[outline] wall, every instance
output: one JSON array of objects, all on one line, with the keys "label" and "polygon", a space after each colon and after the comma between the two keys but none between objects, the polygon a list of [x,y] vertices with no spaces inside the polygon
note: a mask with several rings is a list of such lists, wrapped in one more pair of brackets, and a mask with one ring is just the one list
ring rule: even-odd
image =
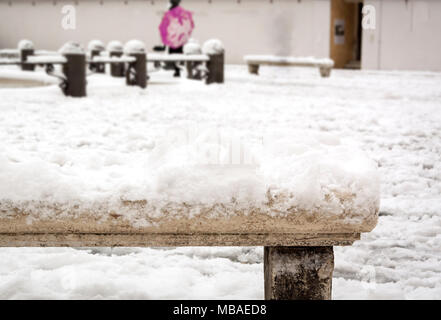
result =
[{"label": "wall", "polygon": [[[195,0],[183,0],[182,6],[194,12],[196,27],[193,36],[201,42],[211,38],[219,38],[225,43],[228,63],[241,63],[244,54],[272,54],[306,56],[329,57],[330,0],[324,0]],[[168,0],[130,0],[126,1],[116,0],[77,0],[77,30],[62,30],[61,25],[61,6],[75,1],[51,1],[47,0],[35,1],[22,0],[12,1],[12,6],[8,6],[8,1],[0,0],[0,48],[14,48],[19,40],[25,38],[32,39],[38,48],[57,49],[65,42],[69,40],[79,41],[85,44],[91,39],[98,38],[105,42],[116,39],[124,42],[133,38],[143,39],[149,49],[160,42],[158,28],[162,15],[167,6]]]},{"label": "wall", "polygon": [[363,30],[362,59],[362,69],[404,70],[416,70],[441,71],[441,1],[435,0],[382,0],[365,0],[365,5],[373,5],[376,9],[376,30]]}]

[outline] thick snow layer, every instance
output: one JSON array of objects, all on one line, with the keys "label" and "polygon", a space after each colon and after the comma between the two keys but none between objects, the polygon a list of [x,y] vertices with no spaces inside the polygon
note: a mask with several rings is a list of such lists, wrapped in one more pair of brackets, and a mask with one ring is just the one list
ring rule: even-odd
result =
[{"label": "thick snow layer", "polygon": [[119,41],[113,40],[115,41],[110,41],[107,45],[107,51],[120,52],[122,52],[124,48],[122,43]]},{"label": "thick snow layer", "polygon": [[212,40],[208,40],[203,44],[202,49],[202,51],[203,53],[208,55],[219,54],[224,52],[224,46],[222,42],[220,40],[216,39],[210,39]]},{"label": "thick snow layer", "polygon": [[139,53],[144,53],[145,51],[145,45],[142,41],[138,40],[131,40],[127,42],[124,47],[124,51],[126,54]]},{"label": "thick snow layer", "polygon": [[[249,121],[247,128],[223,118],[213,122],[206,120],[208,114],[217,113],[226,106],[219,101],[195,104],[186,122],[173,123],[163,118],[163,112],[150,113],[152,103],[150,94],[156,87],[143,92],[133,100],[132,112],[137,110],[141,118],[148,112],[149,118],[141,122],[135,118],[125,119],[126,99],[119,100],[111,95],[94,100],[93,96],[73,102],[60,94],[54,102],[55,110],[42,103],[37,114],[20,100],[4,97],[4,114],[11,114],[0,123],[7,134],[0,136],[3,142],[0,151],[0,200],[4,203],[13,202],[18,209],[28,210],[28,202],[47,202],[68,208],[75,206],[90,208],[103,203],[118,203],[120,199],[133,201],[144,200],[154,203],[180,206],[184,203],[191,205],[207,205],[237,203],[267,210],[268,197],[285,199],[282,207],[277,207],[280,215],[286,215],[284,208],[295,208],[299,211],[317,211],[326,216],[339,215],[344,212],[355,213],[361,221],[375,213],[379,205],[379,182],[376,163],[357,147],[343,143],[340,138],[329,133],[267,125],[262,126],[259,122]],[[7,130],[21,122],[24,128],[32,116],[44,117],[36,131],[43,136],[36,140],[25,135],[20,142]],[[168,116],[183,115],[179,106],[182,102],[176,98],[175,104],[167,108]],[[199,91],[197,95],[214,90],[198,81]],[[216,170],[209,166],[235,166],[236,170]],[[181,90],[192,90],[194,83],[181,83]],[[22,148],[24,144],[30,150],[46,144],[45,150],[30,151]],[[19,106],[21,115],[17,117],[12,105]],[[114,118],[106,116],[110,110],[119,115]],[[123,134],[116,137],[107,130]],[[121,86],[121,90],[131,92],[129,88]],[[75,102],[75,113],[69,112]],[[346,197],[351,197],[352,201],[341,201]],[[229,90],[236,91],[235,87],[228,86]],[[267,214],[278,215],[274,210]],[[195,123],[191,119],[201,119]]]},{"label": "thick snow layer", "polygon": [[96,50],[102,51],[105,50],[105,46],[103,42],[99,40],[91,40],[88,44],[88,49],[89,51]]},{"label": "thick snow layer", "polygon": [[65,63],[68,61],[67,60],[64,56],[58,55],[59,56],[51,55],[39,55],[37,56],[28,56],[26,61],[32,63],[55,63],[53,64]]},{"label": "thick snow layer", "polygon": [[84,54],[84,50],[80,43],[73,42],[72,41],[66,43],[60,48],[59,53],[64,54]]},{"label": "thick snow layer", "polygon": [[[335,70],[331,79],[319,78],[315,68],[287,68],[269,67],[258,77],[249,76],[245,66],[226,66],[226,84],[206,86],[200,82],[172,78],[169,72],[152,73],[148,90],[124,86],[124,80],[95,74],[88,79],[88,97],[84,99],[64,98],[56,86],[34,89],[0,89],[1,163],[10,166],[21,166],[23,177],[37,175],[43,178],[34,186],[45,196],[56,184],[60,189],[57,193],[69,192],[71,178],[65,171],[74,168],[76,173],[96,172],[87,179],[92,184],[108,175],[110,184],[123,174],[130,183],[118,187],[130,194],[134,183],[145,178],[135,160],[142,158],[148,169],[151,152],[156,149],[159,133],[169,129],[161,123],[172,123],[178,128],[207,127],[234,128],[237,133],[250,132],[250,128],[259,128],[259,133],[250,136],[252,141],[286,132],[297,144],[304,134],[306,155],[313,150],[307,148],[315,138],[329,148],[338,142],[347,148],[361,149],[376,162],[381,178],[381,203],[379,221],[376,228],[351,247],[335,247],[334,298],[363,299],[441,299],[441,113],[441,73],[355,71]],[[242,248],[98,249],[80,250],[65,248],[54,249],[0,248],[0,298],[139,298],[144,299],[161,298],[263,298],[263,248]],[[287,150],[280,156],[288,156],[300,150]],[[286,177],[272,177],[282,184]],[[167,148],[163,154],[172,164]],[[327,172],[321,165],[314,172]],[[354,160],[353,170],[357,171],[358,162]]]},{"label": "thick snow layer", "polygon": [[189,41],[184,45],[183,50],[184,54],[192,54],[190,55],[198,54],[202,54],[202,50],[201,46],[197,41],[193,39],[189,39]]},{"label": "thick snow layer", "polygon": [[19,41],[18,45],[18,49],[20,50],[29,49],[34,49],[34,45],[32,41],[28,40],[24,40],[26,39]]}]

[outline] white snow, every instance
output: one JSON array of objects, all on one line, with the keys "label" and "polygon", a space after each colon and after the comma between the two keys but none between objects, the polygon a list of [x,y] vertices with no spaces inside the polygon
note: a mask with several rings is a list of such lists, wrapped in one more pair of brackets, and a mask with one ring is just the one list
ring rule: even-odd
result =
[{"label": "white snow", "polygon": [[152,53],[148,53],[147,58],[149,62],[161,61],[159,62],[166,61],[198,61],[202,62],[210,60],[208,56],[204,54],[170,54]]},{"label": "white snow", "polygon": [[32,41],[24,39],[22,40],[20,40],[18,44],[18,48],[19,50],[30,49],[34,49],[34,45]]},{"label": "white snow", "polygon": [[67,61],[67,59],[63,56],[57,55],[59,56],[51,55],[40,55],[36,56],[28,56],[26,61],[30,63],[43,63],[41,64],[48,63],[60,64],[68,62]]},{"label": "white snow", "polygon": [[183,50],[184,54],[193,55],[198,54],[202,54],[202,49],[200,44],[194,39],[189,39],[189,41],[184,45]]},{"label": "white snow", "polygon": [[124,48],[123,49],[123,45],[120,41],[112,40],[114,41],[110,41],[107,45],[107,51],[120,52],[122,52]]},{"label": "white snow", "polygon": [[119,57],[113,56],[94,56],[92,60],[94,62],[122,62],[120,63],[132,62],[136,61],[136,58],[131,56],[123,56]]},{"label": "white snow", "polygon": [[71,41],[66,43],[60,48],[59,53],[64,55],[65,54],[84,54],[84,50],[80,43],[75,42]]},{"label": "white snow", "polygon": [[216,39],[210,39],[205,42],[202,47],[202,53],[209,55],[224,53],[224,46],[222,42],[220,40]]},{"label": "white snow", "polygon": [[[374,169],[363,153],[374,159],[381,177],[381,205],[378,226],[351,247],[335,247],[334,298],[377,299],[441,299],[441,112],[441,73],[352,71],[334,70],[331,79],[317,77],[315,68],[300,69],[269,67],[258,77],[249,75],[246,66],[226,66],[226,84],[207,86],[197,81],[171,78],[170,72],[153,73],[147,90],[125,86],[124,80],[95,74],[88,79],[88,97],[83,99],[64,98],[57,86],[26,89],[0,89],[0,153],[1,181],[13,181],[20,184],[2,188],[0,194],[21,197],[28,193],[40,198],[72,197],[97,186],[93,197],[114,190],[130,198],[142,197],[149,191],[133,188],[148,179],[150,166],[161,169],[155,173],[165,189],[178,186],[182,172],[168,170],[180,156],[190,164],[192,152],[174,153],[169,147],[153,154],[170,128],[220,128],[222,132],[231,130],[247,138],[244,143],[260,163],[275,152],[280,160],[293,159],[292,170],[300,180],[311,174],[317,177],[297,200],[319,197],[319,187],[338,180],[338,185],[370,194],[377,181],[369,173]],[[263,248],[212,248],[128,249],[4,248],[0,250],[0,298],[142,298],[226,298],[263,299]],[[290,174],[269,176],[278,185],[289,185]],[[311,166],[302,175],[294,169],[303,162]],[[360,180],[353,185],[347,178],[355,172]],[[202,153],[210,147],[210,140],[202,139]],[[267,162],[263,176],[277,165]],[[289,139],[291,149],[283,149],[284,139]],[[347,165],[335,169],[342,157]],[[263,146],[269,153],[260,153],[257,146]],[[87,182],[76,180],[87,175]],[[361,148],[364,152],[350,153]],[[257,143],[263,136],[263,144]]]},{"label": "white snow", "polygon": [[137,53],[144,53],[145,51],[145,45],[142,41],[138,40],[131,40],[127,42],[124,47],[124,53],[128,54]]},{"label": "white snow", "polygon": [[288,64],[311,65],[319,65],[331,67],[334,66],[334,60],[327,58],[306,57],[281,56],[267,55],[244,55],[244,61],[249,62],[254,62],[282,64],[284,63]]},{"label": "white snow", "polygon": [[88,44],[88,49],[89,51],[96,50],[102,51],[105,50],[105,46],[103,42],[99,40],[91,40]]}]

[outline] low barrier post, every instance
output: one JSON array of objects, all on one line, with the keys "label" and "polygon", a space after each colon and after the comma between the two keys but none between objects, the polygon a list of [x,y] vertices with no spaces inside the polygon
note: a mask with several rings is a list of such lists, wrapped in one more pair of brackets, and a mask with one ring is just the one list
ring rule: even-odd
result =
[{"label": "low barrier post", "polygon": [[34,46],[32,42],[28,40],[21,40],[18,45],[18,48],[20,52],[21,70],[26,71],[34,71],[35,69],[35,65],[33,64],[28,64],[24,63],[27,61],[28,56],[30,56],[34,55]]},{"label": "low barrier post", "polygon": [[145,50],[145,45],[141,41],[135,40],[130,40],[126,45],[124,51],[128,55],[134,57],[136,60],[133,62],[129,63],[128,69],[126,71],[126,85],[138,86],[144,89],[147,87],[147,56]]},{"label": "low barrier post", "polygon": [[221,41],[213,39],[208,41],[204,43],[203,48],[203,53],[209,56],[209,60],[207,64],[208,73],[206,79],[206,84],[217,83],[224,83],[224,54],[225,54],[223,45]]}]

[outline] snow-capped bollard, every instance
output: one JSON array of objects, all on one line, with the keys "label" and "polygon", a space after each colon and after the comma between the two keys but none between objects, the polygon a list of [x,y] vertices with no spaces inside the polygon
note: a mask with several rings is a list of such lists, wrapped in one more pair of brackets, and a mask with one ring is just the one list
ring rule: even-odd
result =
[{"label": "snow-capped bollard", "polygon": [[[104,43],[102,41],[98,40],[93,40],[89,42],[88,47],[88,48],[90,52],[90,56],[92,60],[96,56],[100,56],[101,54],[105,49]],[[103,63],[90,63],[89,65],[89,69],[97,73],[105,73],[105,64]]]},{"label": "snow-capped bollard", "polygon": [[26,71],[34,71],[35,69],[35,65],[33,64],[24,64],[26,63],[23,63],[27,61],[27,57],[30,56],[34,55],[34,45],[32,41],[28,40],[21,40],[18,44],[18,48],[20,52],[21,70]]},{"label": "snow-capped bollard", "polygon": [[144,43],[138,40],[130,40],[124,47],[124,54],[135,57],[137,61],[129,63],[128,68],[126,71],[126,85],[136,85],[142,88],[147,88],[147,67],[146,69],[147,62],[147,58]]},{"label": "snow-capped bollard", "polygon": [[[202,64],[201,62],[195,61],[187,61],[186,64],[187,74],[187,78],[190,79],[201,80],[202,78],[202,73],[200,69],[199,68]],[[184,54],[191,55],[197,55],[202,54],[202,50],[201,46],[196,40],[192,39],[191,39],[184,45],[183,50]]]},{"label": "snow-capped bollard", "polygon": [[202,51],[204,54],[208,55],[210,59],[207,64],[208,74],[206,80],[206,84],[217,83],[224,83],[224,49],[223,45],[221,41],[216,39],[212,39],[205,42],[203,46]]},{"label": "snow-capped bollard", "polygon": [[77,43],[73,42],[68,42],[60,49],[60,53],[67,59],[67,63],[63,64],[63,72],[66,78],[66,84],[64,88],[63,86],[63,91],[66,96],[79,97],[86,97],[86,56],[84,51],[81,46]]},{"label": "snow-capped bollard", "polygon": [[[121,42],[117,41],[112,41],[108,43],[107,48],[110,57],[121,57],[123,54],[123,46]],[[124,77],[125,75],[125,64],[123,63],[111,63],[110,66],[110,70],[111,76],[116,77]]]},{"label": "snow-capped bollard", "polygon": [[300,247],[280,246],[278,247],[264,247],[264,254],[265,300],[330,300],[332,289],[332,278],[334,266],[333,246],[314,247]]}]

